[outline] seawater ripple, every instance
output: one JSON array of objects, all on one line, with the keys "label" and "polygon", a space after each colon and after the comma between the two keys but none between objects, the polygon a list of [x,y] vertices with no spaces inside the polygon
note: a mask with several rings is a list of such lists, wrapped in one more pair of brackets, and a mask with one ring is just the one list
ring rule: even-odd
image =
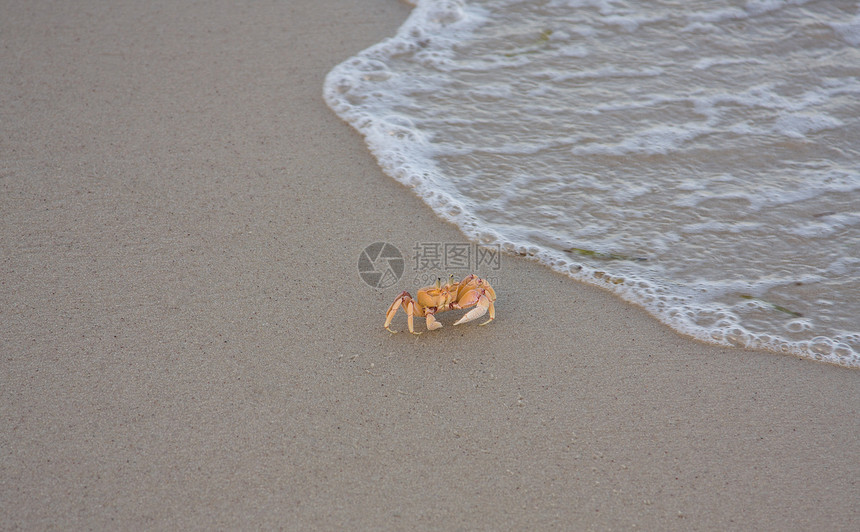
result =
[{"label": "seawater ripple", "polygon": [[860,367],[860,149],[860,2],[832,0],[668,1],[579,0],[421,0],[397,34],[335,67],[326,78],[323,95],[331,109],[361,132],[384,171],[415,190],[440,216],[457,224],[471,239],[533,258],[576,279],[599,285],[642,307],[679,332],[716,344],[767,349],[850,367]]}]

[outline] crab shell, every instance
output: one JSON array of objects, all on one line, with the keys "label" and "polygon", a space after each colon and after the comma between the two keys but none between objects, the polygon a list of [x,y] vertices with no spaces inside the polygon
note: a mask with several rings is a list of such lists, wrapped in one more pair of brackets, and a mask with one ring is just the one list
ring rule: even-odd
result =
[{"label": "crab shell", "polygon": [[489,320],[479,325],[485,325],[494,319],[495,315],[493,304],[496,298],[495,292],[487,281],[472,273],[459,282],[453,282],[453,275],[444,285],[438,279],[435,285],[419,289],[415,299],[406,291],[402,292],[387,310],[384,328],[395,333],[389,326],[398,309],[402,307],[407,316],[407,323],[409,331],[414,334],[421,334],[414,331],[413,316],[425,317],[427,330],[434,330],[443,326],[433,318],[435,314],[449,310],[475,307],[458,320],[454,325],[468,322],[478,318],[489,312]]}]

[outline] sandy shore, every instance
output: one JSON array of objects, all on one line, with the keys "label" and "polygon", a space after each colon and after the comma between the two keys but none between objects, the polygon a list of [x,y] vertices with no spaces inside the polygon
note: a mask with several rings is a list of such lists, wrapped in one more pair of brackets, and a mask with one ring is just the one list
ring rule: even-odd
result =
[{"label": "sandy shore", "polygon": [[[87,1],[71,3],[17,2],[5,5],[0,22],[0,213],[0,529],[506,529],[855,530],[860,528],[860,373],[781,355],[710,347],[678,336],[637,309],[518,257],[501,258],[496,322],[452,328],[455,312],[441,316],[444,329],[416,337],[382,330],[384,310],[400,289],[414,289],[409,255],[416,242],[464,242],[457,229],[437,219],[410,191],[381,173],[359,136],[324,106],[320,86],[330,67],[394,32],[411,8],[394,0],[295,0],[279,2]],[[376,292],[357,276],[357,257],[366,244],[389,241],[407,254],[407,273],[397,286]]]}]

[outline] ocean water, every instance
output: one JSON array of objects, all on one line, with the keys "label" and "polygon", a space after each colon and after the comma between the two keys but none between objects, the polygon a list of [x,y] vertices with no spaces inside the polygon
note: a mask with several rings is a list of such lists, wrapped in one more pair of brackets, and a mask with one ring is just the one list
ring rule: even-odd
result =
[{"label": "ocean water", "polygon": [[712,343],[767,349],[851,367],[860,367],[860,2],[839,0],[659,1],[587,0],[421,0],[396,35],[364,51],[330,71],[323,92],[329,106],[360,132],[385,172],[410,187],[442,217],[457,224],[470,239],[530,257],[573,278],[604,287],[641,306],[675,330]]}]

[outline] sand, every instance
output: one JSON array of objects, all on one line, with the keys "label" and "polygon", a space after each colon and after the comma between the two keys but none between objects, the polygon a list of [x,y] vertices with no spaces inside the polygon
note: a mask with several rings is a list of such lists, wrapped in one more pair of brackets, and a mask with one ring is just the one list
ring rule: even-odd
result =
[{"label": "sand", "polygon": [[[359,136],[323,104],[320,86],[330,67],[395,32],[411,8],[395,0],[148,2],[86,0],[73,3],[5,2],[0,20],[0,355],[0,529],[488,529],[801,529],[854,530],[860,528],[859,373],[784,355],[707,346],[677,335],[638,309],[519,257],[501,257],[496,322],[452,327],[457,313],[442,314],[443,329],[418,336],[383,331],[384,311],[401,289],[414,289],[412,249],[417,243],[464,243],[456,228],[439,220],[411,191],[381,173]],[[369,288],[358,276],[356,259],[365,245],[390,241],[407,255],[407,276],[386,291]]]}]

